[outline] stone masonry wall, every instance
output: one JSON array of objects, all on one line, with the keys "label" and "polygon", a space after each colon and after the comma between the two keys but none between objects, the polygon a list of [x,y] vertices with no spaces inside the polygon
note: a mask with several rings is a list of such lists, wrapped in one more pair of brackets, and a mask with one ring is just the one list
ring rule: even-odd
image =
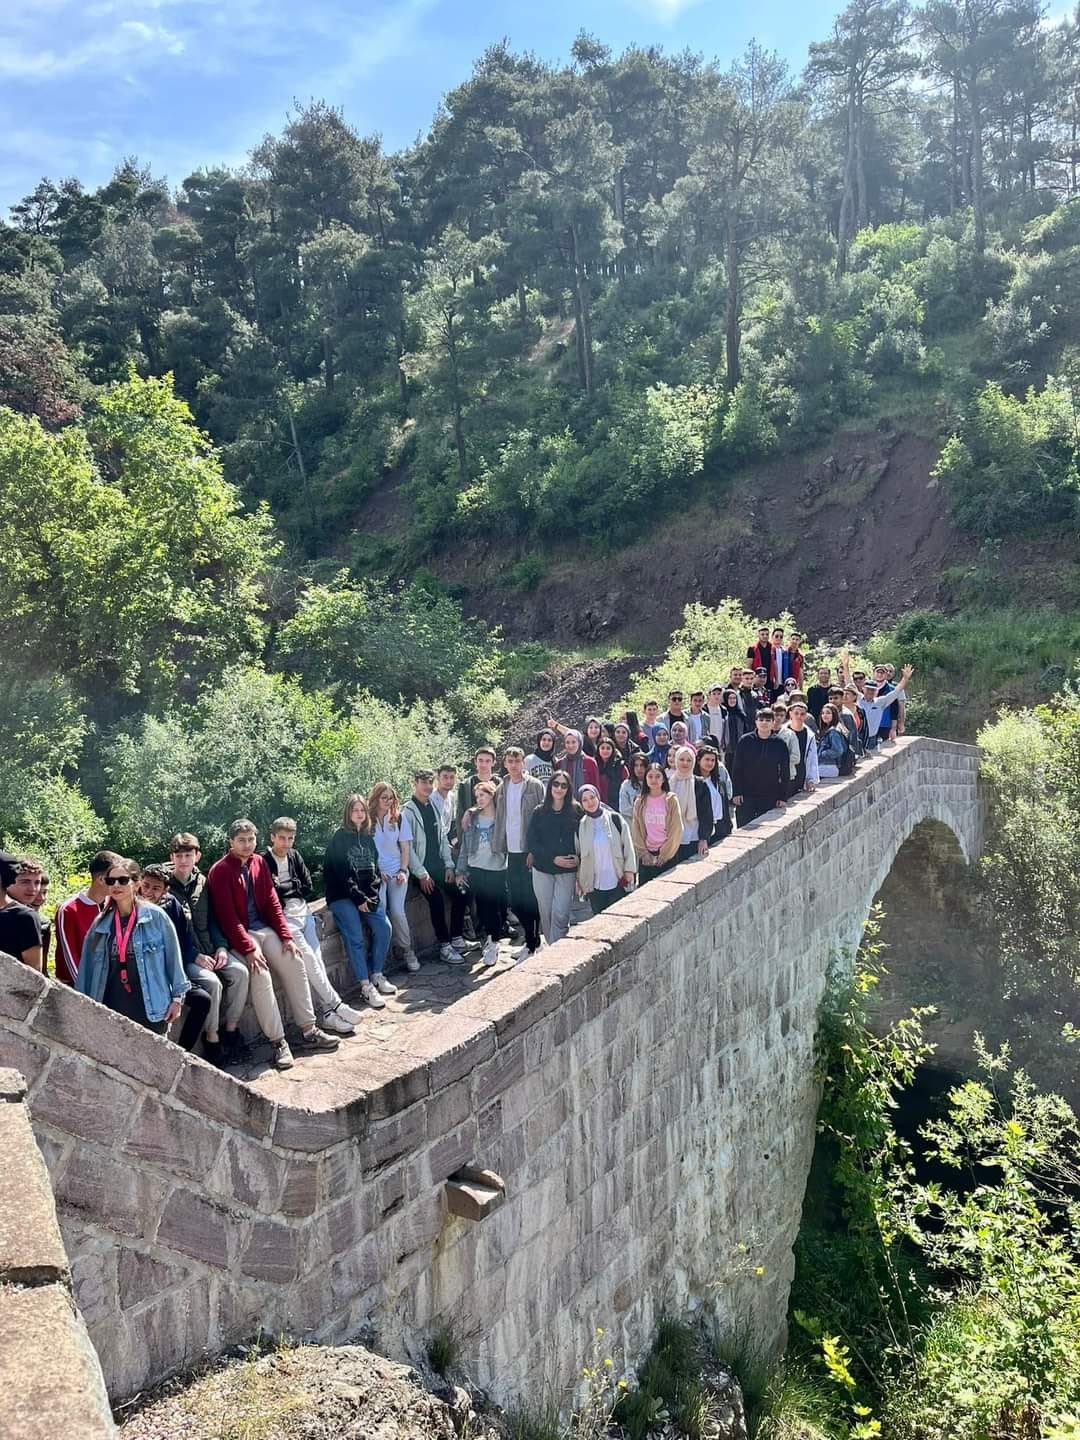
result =
[{"label": "stone masonry wall", "polygon": [[[308,1096],[312,1109],[280,1104],[21,965],[0,960],[0,1061],[27,1076],[32,1124],[49,1168],[79,1303],[116,1400],[255,1331],[338,1340],[371,1323],[386,1350],[407,1355],[442,1318],[456,1322],[471,1372],[497,1395],[549,1392],[573,1380],[597,1325],[634,1360],[662,1310],[704,1310],[755,1324],[765,1341],[781,1341],[794,1242],[814,1137],[813,1032],[829,956],[856,934],[901,842],[924,817],[945,821],[971,859],[981,844],[976,750],[944,742],[908,738],[800,803],[733,836],[704,861],[686,863],[448,1009],[395,1026],[362,1094]],[[464,1162],[495,1169],[506,1179],[506,1203],[478,1223],[447,1214],[444,1182]]]},{"label": "stone masonry wall", "polygon": [[107,1440],[115,1434],[101,1367],[71,1293],[71,1273],[62,1242],[48,1178],[23,1102],[27,1085],[15,1070],[0,1069],[0,1306],[0,1388],[5,1396],[3,1433],[7,1440],[53,1440],[65,1433],[81,1440]]}]

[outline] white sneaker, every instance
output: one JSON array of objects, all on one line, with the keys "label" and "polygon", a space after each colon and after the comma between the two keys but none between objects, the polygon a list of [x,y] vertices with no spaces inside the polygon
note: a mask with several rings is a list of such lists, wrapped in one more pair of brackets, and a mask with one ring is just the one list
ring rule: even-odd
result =
[{"label": "white sneaker", "polygon": [[491,967],[495,966],[499,960],[498,942],[494,940],[489,940],[489,942],[485,945],[481,959],[484,966]]},{"label": "white sneaker", "polygon": [[348,1036],[355,1035],[354,1024],[347,1021],[341,1012],[341,1007],[337,1007],[321,1017],[319,1024],[321,1029],[331,1034]]},{"label": "white sneaker", "polygon": [[414,952],[410,950],[406,953],[404,958],[407,971],[414,973],[420,970],[420,961]]},{"label": "white sneaker", "polygon": [[527,943],[515,951],[512,958],[514,964],[518,964],[527,959],[532,952]]},{"label": "white sneaker", "polygon": [[360,1023],[362,1016],[362,1012],[356,1010],[342,1001],[336,1008],[336,1014],[343,1020],[350,1025],[355,1026]]},{"label": "white sneaker", "polygon": [[378,1009],[385,1008],[385,1002],[374,986],[371,981],[365,981],[361,983],[360,991],[361,995],[366,1004],[374,1009]]},{"label": "white sneaker", "polygon": [[385,976],[381,971],[372,976],[372,982],[376,990],[382,995],[397,995],[397,987],[387,980]]},{"label": "white sneaker", "polygon": [[445,963],[457,966],[466,964],[463,954],[453,947],[449,942],[440,946],[439,957]]},{"label": "white sneaker", "polygon": [[450,942],[451,946],[460,953],[464,953],[471,948],[476,948],[479,942],[467,940],[464,936],[459,935],[457,936],[452,936]]}]

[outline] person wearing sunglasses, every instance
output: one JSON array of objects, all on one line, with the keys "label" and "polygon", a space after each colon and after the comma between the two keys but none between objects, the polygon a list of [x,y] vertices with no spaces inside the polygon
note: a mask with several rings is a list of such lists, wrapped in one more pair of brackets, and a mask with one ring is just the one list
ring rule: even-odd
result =
[{"label": "person wearing sunglasses", "polygon": [[540,915],[541,932],[551,945],[568,934],[579,864],[577,831],[583,811],[571,794],[571,777],[565,770],[557,769],[548,781],[543,803],[534,809],[527,825],[528,867],[531,871],[533,887]]},{"label": "person wearing sunglasses", "polygon": [[107,898],[103,910],[85,937],[76,980],[76,990],[162,1036],[180,1014],[185,996],[191,987],[183,968],[178,937],[172,922],[162,909],[137,897],[136,888],[141,872],[135,861],[115,856],[104,877]]}]

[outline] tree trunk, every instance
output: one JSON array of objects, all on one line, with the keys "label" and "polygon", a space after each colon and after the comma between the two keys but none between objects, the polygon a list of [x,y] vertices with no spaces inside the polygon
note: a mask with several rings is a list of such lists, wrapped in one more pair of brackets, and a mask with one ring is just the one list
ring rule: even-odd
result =
[{"label": "tree trunk", "polygon": [[577,335],[580,378],[585,393],[591,397],[594,392],[594,383],[590,304],[587,278],[580,248],[580,242],[576,224],[570,225],[575,281],[574,288],[575,324]]},{"label": "tree trunk", "polygon": [[846,271],[848,248],[854,232],[856,169],[856,101],[854,76],[850,75],[848,85],[847,108],[847,140],[842,195],[838,223],[838,273],[842,274]]},{"label": "tree trunk", "polygon": [[296,458],[303,486],[307,488],[307,476],[305,463],[296,428],[294,415],[291,405],[286,402],[289,425],[293,448],[293,452]]},{"label": "tree trunk", "polygon": [[868,188],[866,178],[865,151],[865,114],[863,97],[861,92],[857,98],[856,131],[857,202],[857,228],[861,230],[869,224]]},{"label": "tree trunk", "polygon": [[974,252],[980,256],[984,253],[986,240],[983,183],[983,145],[981,103],[976,75],[972,71],[969,83],[969,95],[971,126],[972,200],[974,215]]},{"label": "tree trunk", "polygon": [[335,386],[335,375],[333,345],[330,331],[328,327],[323,332],[324,378],[325,389],[328,394],[332,394]]},{"label": "tree trunk", "polygon": [[953,78],[952,148],[952,163],[950,187],[950,214],[959,207],[961,187],[960,182],[960,81],[958,76]]},{"label": "tree trunk", "polygon": [[739,249],[735,222],[729,222],[726,250],[727,292],[725,320],[726,336],[726,386],[729,392],[734,391],[740,378],[739,358],[740,340]]}]

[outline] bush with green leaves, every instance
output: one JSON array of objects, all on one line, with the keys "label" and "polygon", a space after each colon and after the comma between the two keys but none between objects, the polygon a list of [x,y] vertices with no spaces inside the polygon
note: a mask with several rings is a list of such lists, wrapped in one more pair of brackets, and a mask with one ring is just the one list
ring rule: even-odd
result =
[{"label": "bush with green leaves", "polygon": [[111,839],[139,857],[161,856],[170,835],[180,828],[197,833],[208,856],[221,852],[229,821],[242,814],[251,818],[265,837],[270,821],[283,812],[295,815],[301,827],[301,841],[320,851],[338,821],[346,793],[367,790],[379,779],[390,780],[403,794],[411,791],[413,769],[463,761],[468,747],[442,702],[392,703],[361,692],[339,709],[325,692],[308,693],[294,680],[253,668],[231,670],[196,706],[161,717],[147,716],[107,738],[103,756]]},{"label": "bush with green leaves", "polygon": [[987,382],[969,404],[958,431],[948,438],[932,474],[946,483],[959,524],[977,536],[989,537],[1028,533],[1038,526],[1075,524],[1080,517],[1079,415],[1071,385],[1051,377],[1041,391],[1031,387],[1022,399],[1008,394],[995,382]]},{"label": "bush with green leaves", "polygon": [[463,708],[475,693],[492,694],[500,705],[501,663],[499,653],[500,637],[478,621],[465,620],[459,603],[436,588],[415,583],[395,586],[385,581],[350,581],[343,570],[330,585],[312,584],[302,594],[295,614],[282,627],[277,640],[281,664],[301,676],[309,686],[327,688],[340,697],[360,688],[387,699],[432,699],[464,689]]}]

